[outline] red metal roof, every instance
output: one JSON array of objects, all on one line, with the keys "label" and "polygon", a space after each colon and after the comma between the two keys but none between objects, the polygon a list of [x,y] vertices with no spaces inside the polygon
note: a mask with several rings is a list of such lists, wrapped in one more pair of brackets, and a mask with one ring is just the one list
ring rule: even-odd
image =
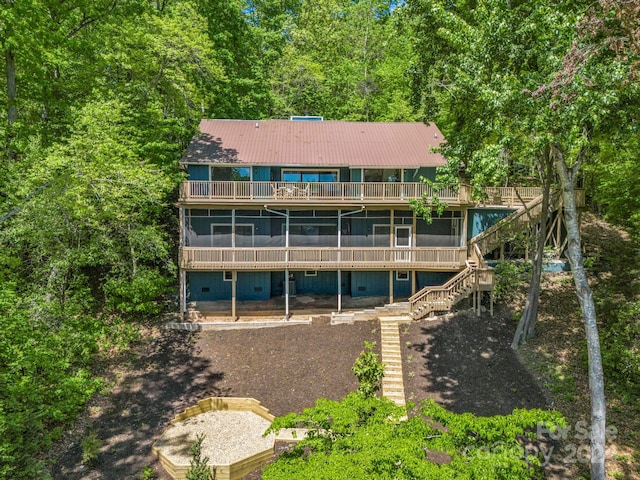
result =
[{"label": "red metal roof", "polygon": [[254,165],[382,167],[401,167],[440,166],[446,163],[443,155],[430,151],[443,141],[443,136],[435,124],[411,123],[372,123],[329,121],[301,121],[279,120],[253,121],[249,120],[201,120],[198,132],[193,138],[182,159],[182,163],[238,163]]}]

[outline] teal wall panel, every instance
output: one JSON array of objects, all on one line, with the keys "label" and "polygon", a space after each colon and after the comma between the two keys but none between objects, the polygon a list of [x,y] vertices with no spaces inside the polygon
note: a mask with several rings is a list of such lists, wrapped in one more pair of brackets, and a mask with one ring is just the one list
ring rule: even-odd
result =
[{"label": "teal wall panel", "polygon": [[481,233],[498,222],[498,221],[512,213],[515,210],[509,209],[469,209],[468,214],[467,236],[467,240]]},{"label": "teal wall panel", "polygon": [[421,176],[429,179],[435,182],[436,174],[436,167],[422,167],[418,169],[405,169],[404,180],[406,182],[419,182]]},{"label": "teal wall panel", "polygon": [[230,300],[231,296],[231,282],[227,282],[223,281],[223,272],[187,272],[188,292],[187,301],[207,301]]},{"label": "teal wall panel", "polygon": [[366,271],[362,272],[358,271],[354,271],[351,275],[351,297],[376,296],[387,296],[389,293],[389,276],[388,272],[374,271],[376,272]]},{"label": "teal wall panel", "polygon": [[398,280],[394,271],[394,295],[400,297],[407,297],[411,296],[411,272],[409,272],[409,276],[407,280]]},{"label": "teal wall panel", "polygon": [[237,277],[238,281],[237,286],[237,301],[245,301],[268,300],[271,296],[271,276],[269,272],[238,272]]},{"label": "teal wall panel", "polygon": [[316,271],[316,276],[307,276],[304,271],[293,272],[296,284],[297,294],[337,295],[337,271]]},{"label": "teal wall panel", "polygon": [[417,272],[417,291],[418,291],[426,286],[436,286],[441,285],[445,283],[457,273],[455,272]]}]

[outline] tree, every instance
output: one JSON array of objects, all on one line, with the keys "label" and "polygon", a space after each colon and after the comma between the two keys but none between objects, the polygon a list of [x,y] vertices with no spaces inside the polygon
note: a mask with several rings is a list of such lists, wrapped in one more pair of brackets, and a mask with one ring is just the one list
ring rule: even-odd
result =
[{"label": "tree", "polygon": [[370,0],[351,1],[334,0],[327,2],[303,2],[297,15],[292,18],[292,27],[288,34],[289,41],[284,48],[282,57],[272,70],[272,90],[274,101],[274,116],[282,117],[307,113],[326,116],[324,118],[358,121],[409,121],[417,118],[408,101],[410,96],[408,71],[413,57],[410,42],[410,27],[403,23],[403,6],[393,8],[394,2]]},{"label": "tree", "polygon": [[495,178],[495,172],[508,172],[512,160],[538,159],[546,151],[556,170],[563,193],[564,212],[568,227],[569,256],[583,313],[588,347],[592,416],[591,443],[591,478],[603,479],[605,475],[604,456],[605,403],[598,335],[592,299],[583,268],[573,186],[582,165],[589,154],[596,154],[600,136],[611,131],[609,120],[620,104],[619,79],[627,78],[630,63],[582,40],[576,27],[585,21],[587,9],[578,2],[513,4],[497,1],[470,6],[418,0],[409,3],[420,15],[421,43],[437,47],[424,55],[416,84],[428,116],[437,120],[450,144],[445,151],[457,165],[462,165],[472,179]]}]

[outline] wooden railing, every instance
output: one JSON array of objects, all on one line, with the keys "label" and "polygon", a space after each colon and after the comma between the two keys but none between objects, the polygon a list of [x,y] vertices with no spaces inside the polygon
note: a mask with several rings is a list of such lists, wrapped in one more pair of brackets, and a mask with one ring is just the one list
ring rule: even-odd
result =
[{"label": "wooden railing", "polygon": [[528,203],[542,194],[542,189],[539,187],[487,187],[484,190],[488,198],[483,202],[490,205],[517,206],[522,206],[522,202]]},{"label": "wooden railing", "polygon": [[476,270],[472,268],[467,267],[447,282],[441,286],[426,287],[416,294],[409,298],[409,309],[410,313],[414,319],[422,318],[438,311],[447,311],[463,296],[465,296],[475,288],[476,284]]},{"label": "wooden railing", "polygon": [[[348,201],[382,203],[405,203],[410,199],[431,198],[437,196],[440,201],[455,205],[472,204],[471,189],[467,184],[454,187],[432,188],[421,182],[275,182],[193,181],[186,181],[181,184],[180,193],[180,202],[215,202],[219,203],[244,201],[253,202],[275,201],[342,202]],[[528,202],[541,195],[541,187],[489,187],[485,189],[486,198],[479,201],[479,204],[515,207],[522,206],[522,201]],[[576,191],[577,197],[584,198],[584,191]]]},{"label": "wooden railing", "polygon": [[236,270],[305,269],[309,270],[336,269],[396,269],[401,270],[417,268],[428,269],[457,270],[464,266],[466,258],[466,248],[303,248],[299,247],[263,248],[213,248],[183,247],[180,251],[181,268],[189,270]]},{"label": "wooden railing", "polygon": [[214,202],[235,201],[254,201],[258,202],[292,200],[342,202],[347,201],[370,202],[405,202],[411,199],[428,198],[437,195],[440,200],[457,204],[471,202],[469,186],[460,186],[459,188],[447,187],[433,189],[424,183],[414,182],[388,182],[384,183],[364,182],[320,182],[316,183],[302,182],[245,182],[223,181],[188,181],[182,183],[180,191],[180,201],[210,201]]}]

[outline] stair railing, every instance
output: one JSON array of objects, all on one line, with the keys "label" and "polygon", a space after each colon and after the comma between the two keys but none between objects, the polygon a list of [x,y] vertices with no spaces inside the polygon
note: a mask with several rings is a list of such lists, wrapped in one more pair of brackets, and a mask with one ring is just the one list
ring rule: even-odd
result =
[{"label": "stair railing", "polygon": [[[540,195],[484,231],[469,240],[468,245],[470,256],[477,245],[480,253],[479,258],[490,252],[509,239],[516,233],[532,225],[540,218],[542,210],[542,202],[543,196]],[[559,209],[560,191],[552,192],[550,206],[554,210]]]},{"label": "stair railing", "polygon": [[468,293],[470,288],[473,289],[476,285],[476,268],[467,267],[441,286],[429,286],[424,288],[409,298],[409,312],[415,319],[422,318],[427,315],[436,311],[447,310],[451,308],[460,298],[464,293]]}]

